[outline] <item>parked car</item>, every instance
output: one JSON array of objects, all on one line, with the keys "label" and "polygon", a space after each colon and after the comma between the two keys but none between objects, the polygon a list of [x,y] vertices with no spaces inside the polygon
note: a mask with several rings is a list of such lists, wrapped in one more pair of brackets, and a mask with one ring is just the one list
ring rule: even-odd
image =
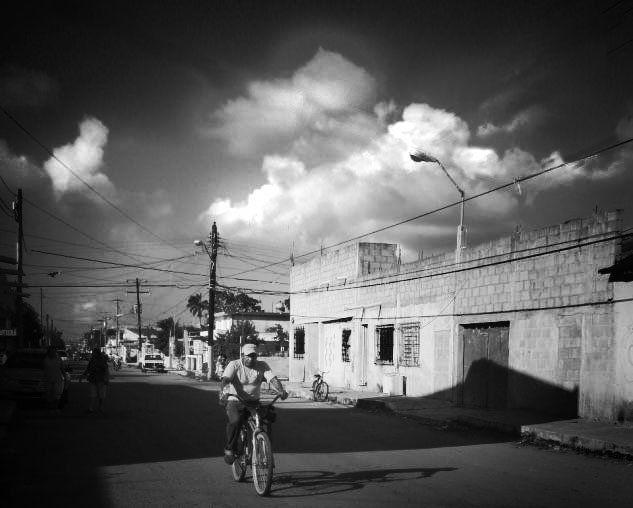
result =
[{"label": "parked car", "polygon": [[45,391],[43,365],[46,353],[46,349],[20,349],[10,354],[5,364],[0,369],[0,396],[5,398],[42,397]]},{"label": "parked car", "polygon": [[141,364],[141,368],[142,372],[152,371],[161,372],[165,371],[164,361],[161,355],[157,354],[146,354]]}]

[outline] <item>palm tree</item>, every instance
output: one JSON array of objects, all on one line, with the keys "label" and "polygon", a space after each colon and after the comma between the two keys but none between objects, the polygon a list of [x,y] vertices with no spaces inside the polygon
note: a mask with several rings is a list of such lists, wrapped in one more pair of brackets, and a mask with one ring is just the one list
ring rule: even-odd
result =
[{"label": "palm tree", "polygon": [[191,295],[188,299],[187,306],[187,310],[189,310],[193,316],[198,318],[200,327],[201,327],[201,319],[203,315],[205,310],[208,309],[208,301],[202,299],[202,295],[199,293]]}]

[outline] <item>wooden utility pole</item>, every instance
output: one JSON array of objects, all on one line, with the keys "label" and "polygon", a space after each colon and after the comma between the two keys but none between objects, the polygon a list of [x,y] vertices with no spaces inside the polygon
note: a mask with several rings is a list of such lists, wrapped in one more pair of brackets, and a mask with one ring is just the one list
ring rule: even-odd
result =
[{"label": "wooden utility pole", "polygon": [[213,223],[210,235],[210,239],[211,248],[210,261],[209,292],[209,310],[208,333],[208,373],[208,379],[212,379],[213,365],[213,341],[215,325],[215,299],[216,277],[216,268],[218,244],[218,233],[216,224],[214,221]]},{"label": "wooden utility pole", "polygon": [[[140,282],[139,278],[136,278],[136,287],[137,309],[138,337],[139,344],[138,347],[138,356],[140,356],[142,349],[142,337],[141,320],[141,316],[142,310],[140,300]],[[137,360],[141,360],[138,357]]]},{"label": "wooden utility pole", "polygon": [[121,300],[117,298],[112,301],[116,302],[116,311],[115,315],[116,319],[116,351],[117,357],[119,354],[119,326],[120,308],[119,304]]},{"label": "wooden utility pole", "polygon": [[[142,309],[140,299],[140,293],[149,293],[149,291],[141,291],[140,286],[142,282],[146,282],[148,281],[136,278],[133,282],[135,282],[136,290],[136,298],[137,302],[136,307],[137,320],[138,332],[138,345],[137,362],[141,361],[140,357],[142,350],[142,334],[141,319]],[[131,293],[131,291],[127,291],[127,293]],[[127,282],[131,282],[133,281],[128,280]]]}]

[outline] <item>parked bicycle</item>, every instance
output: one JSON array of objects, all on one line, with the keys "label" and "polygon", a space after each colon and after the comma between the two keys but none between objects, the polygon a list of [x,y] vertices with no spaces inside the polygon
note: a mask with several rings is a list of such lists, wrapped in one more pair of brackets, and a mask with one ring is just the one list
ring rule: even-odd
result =
[{"label": "parked bicycle", "polygon": [[272,424],[275,420],[274,403],[281,397],[280,393],[269,403],[247,401],[234,394],[228,394],[242,402],[245,406],[242,424],[238,437],[236,455],[232,468],[233,478],[239,482],[244,481],[249,465],[251,468],[254,487],[258,495],[265,496],[269,494],[272,484],[274,465],[274,459],[270,437]]},{"label": "parked bicycle", "polygon": [[322,374],[314,374],[314,380],[312,386],[313,397],[315,401],[319,401],[323,402],[328,400],[329,390],[329,385],[324,380],[323,376],[326,372],[322,372]]}]

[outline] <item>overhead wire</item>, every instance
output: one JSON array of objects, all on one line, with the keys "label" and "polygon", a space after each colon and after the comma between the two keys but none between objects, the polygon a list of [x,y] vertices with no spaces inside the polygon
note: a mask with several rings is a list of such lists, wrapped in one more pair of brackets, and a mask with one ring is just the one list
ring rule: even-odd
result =
[{"label": "overhead wire", "polygon": [[165,244],[177,250],[182,250],[173,246],[160,236],[153,232],[111,201],[94,187],[75,172],[72,168],[59,158],[42,142],[0,104],[0,110],[31,139],[46,152],[49,156],[55,160],[91,191],[107,204],[137,226],[147,233],[158,239]]}]

